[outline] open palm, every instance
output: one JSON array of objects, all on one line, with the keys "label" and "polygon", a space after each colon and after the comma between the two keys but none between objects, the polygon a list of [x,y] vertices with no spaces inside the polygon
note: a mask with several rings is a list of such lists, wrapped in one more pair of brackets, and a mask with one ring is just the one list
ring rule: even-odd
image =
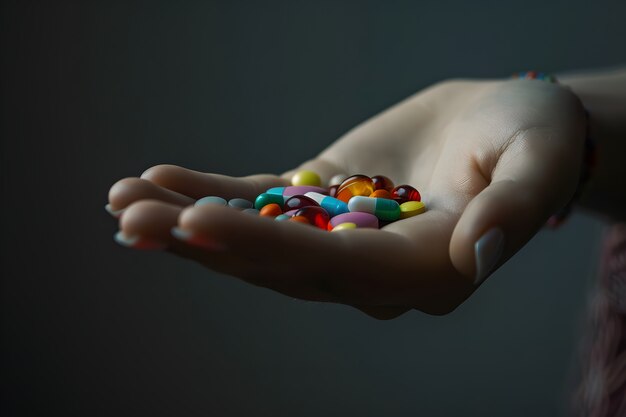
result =
[{"label": "open palm", "polygon": [[[583,109],[575,95],[563,87],[534,80],[487,81],[451,80],[434,85],[401,102],[348,132],[315,158],[282,175],[256,175],[239,178],[198,172],[171,165],[158,165],[147,170],[138,178],[126,178],[117,182],[109,192],[110,208],[122,211],[119,228],[130,241],[161,246],[167,251],[199,262],[209,268],[294,297],[352,305],[377,318],[391,318],[413,308],[436,315],[450,312],[466,299],[489,274],[513,255],[540,229],[549,216],[567,203],[576,188],[582,154],[585,127]],[[208,195],[253,199],[268,188],[288,184],[293,173],[301,169],[315,170],[326,182],[335,174],[387,175],[397,184],[411,184],[420,191],[427,213],[390,224],[379,230],[361,229],[332,233],[294,222],[280,222],[215,205],[192,206],[197,199]],[[489,256],[479,255],[478,239],[496,229],[498,248],[491,248]],[[170,230],[175,226],[193,235],[194,241],[188,242],[173,237]]]}]

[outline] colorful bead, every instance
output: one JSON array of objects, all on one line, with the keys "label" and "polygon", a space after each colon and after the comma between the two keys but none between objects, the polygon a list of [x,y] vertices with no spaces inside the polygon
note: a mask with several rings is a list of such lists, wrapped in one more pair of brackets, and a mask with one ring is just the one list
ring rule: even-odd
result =
[{"label": "colorful bead", "polygon": [[329,231],[336,226],[343,223],[355,223],[357,226],[357,228],[373,228],[377,229],[379,226],[379,221],[377,217],[372,214],[360,212],[351,212],[347,213],[341,214],[330,219],[328,227]]},{"label": "colorful bead", "polygon": [[400,218],[400,206],[396,201],[388,199],[374,198],[359,196],[355,196],[350,199],[348,206],[351,212],[360,212],[369,213],[375,215],[378,219],[386,221],[394,221]]},{"label": "colorful bead", "polygon": [[327,211],[330,216],[333,217],[340,214],[345,213],[350,211],[346,203],[333,197],[327,196],[317,193],[313,192],[305,193],[305,196],[313,200],[323,208]]},{"label": "colorful bead", "polygon": [[421,196],[419,192],[413,187],[405,184],[406,185],[400,185],[394,188],[391,193],[392,198],[397,201],[401,204],[407,201],[421,201]]},{"label": "colorful bead", "polygon": [[400,207],[400,219],[408,218],[425,212],[425,206],[423,202],[419,201],[408,201],[401,204]]},{"label": "colorful bead", "polygon": [[298,172],[292,177],[291,182],[293,186],[321,186],[321,179],[318,174],[312,171],[307,170],[303,170]]},{"label": "colorful bead", "polygon": [[370,177],[363,175],[354,175],[344,180],[338,189],[337,192],[336,198],[347,203],[353,196],[369,196],[374,190],[374,185]]}]

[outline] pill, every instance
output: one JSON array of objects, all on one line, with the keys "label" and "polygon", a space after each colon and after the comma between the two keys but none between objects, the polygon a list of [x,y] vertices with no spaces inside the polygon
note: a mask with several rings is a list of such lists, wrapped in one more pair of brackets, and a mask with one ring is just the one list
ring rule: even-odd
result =
[{"label": "pill", "polygon": [[321,186],[321,180],[318,174],[312,171],[308,170],[303,170],[298,172],[292,177],[291,182],[293,186]]},{"label": "pill", "polygon": [[400,219],[405,219],[425,212],[425,206],[423,202],[419,201],[408,201],[401,204],[400,207]]},{"label": "pill", "polygon": [[310,206],[299,209],[296,213],[294,217],[305,217],[309,223],[318,227],[322,229],[326,230],[330,219],[329,213],[325,209],[321,207]]},{"label": "pill", "polygon": [[317,202],[311,198],[303,195],[297,195],[292,197],[291,197],[285,201],[283,208],[285,211],[294,210],[309,206],[320,206]]},{"label": "pill", "polygon": [[386,221],[393,221],[399,219],[400,215],[400,209],[399,205],[396,201],[387,199],[358,196],[353,196],[348,203],[349,210],[352,212],[363,212],[375,215],[378,219]]},{"label": "pill", "polygon": [[200,206],[209,204],[220,205],[224,206],[227,205],[227,201],[224,199],[220,197],[216,196],[209,196],[198,199],[195,203],[194,206]]},{"label": "pill", "polygon": [[332,197],[336,197],[336,194],[339,187],[339,185],[331,185],[328,190],[328,195]]},{"label": "pill", "polygon": [[285,214],[281,214],[275,217],[276,222],[277,221],[280,221],[289,220],[292,216]]},{"label": "pill", "polygon": [[329,182],[329,186],[337,185],[337,186],[341,184],[347,177],[346,175],[341,174],[337,174],[332,177]]},{"label": "pill", "polygon": [[271,203],[262,207],[259,212],[260,215],[263,216],[275,217],[283,213],[281,206],[275,203]]},{"label": "pill", "polygon": [[307,217],[301,216],[294,216],[287,219],[290,221],[298,222],[301,223],[310,224],[310,223]]},{"label": "pill", "polygon": [[287,197],[291,197],[297,195],[303,195],[307,192],[317,192],[322,194],[326,194],[328,192],[325,188],[313,186],[289,186],[285,187],[274,187],[269,189],[264,193],[272,194],[276,194],[281,195]]},{"label": "pill", "polygon": [[392,180],[385,176],[381,175],[376,175],[371,178],[374,185],[374,189],[377,190],[385,190],[389,192],[390,192],[394,189],[394,184]]},{"label": "pill", "polygon": [[255,200],[254,207],[258,210],[262,209],[266,205],[274,203],[282,207],[285,201],[285,196],[277,194],[261,193]]},{"label": "pill", "polygon": [[334,232],[342,230],[347,230],[356,229],[357,227],[358,226],[354,223],[350,222],[347,222],[339,224],[333,228],[332,229],[331,231]]},{"label": "pill", "polygon": [[251,201],[241,198],[234,198],[228,201],[228,206],[239,209],[244,209],[251,208],[253,207],[253,203]]},{"label": "pill", "polygon": [[245,209],[241,211],[244,213],[254,215],[259,215],[259,210],[252,208],[248,208],[250,209]]},{"label": "pill", "polygon": [[397,201],[401,204],[407,201],[421,201],[421,196],[419,192],[413,187],[405,184],[406,185],[400,185],[394,188],[391,193],[393,199]]},{"label": "pill", "polygon": [[392,199],[391,194],[390,192],[384,189],[378,189],[373,192],[373,193],[369,195],[369,197],[374,198],[381,198]]},{"label": "pill", "polygon": [[337,191],[336,198],[347,203],[352,196],[369,196],[374,190],[374,186],[372,180],[367,176],[358,174],[347,178],[347,179],[342,182]]},{"label": "pill", "polygon": [[357,225],[357,228],[379,228],[379,221],[377,217],[372,214],[368,213],[360,212],[350,212],[335,216],[330,219],[328,228],[329,230],[342,223],[353,223]]},{"label": "pill", "polygon": [[295,214],[299,209],[296,209],[292,210],[286,211],[282,214],[285,214],[291,217],[293,217]]},{"label": "pill", "polygon": [[313,192],[305,193],[305,196],[310,198],[319,204],[323,208],[327,211],[331,218],[340,214],[349,212],[350,211],[346,203],[333,197],[327,196],[317,193]]}]

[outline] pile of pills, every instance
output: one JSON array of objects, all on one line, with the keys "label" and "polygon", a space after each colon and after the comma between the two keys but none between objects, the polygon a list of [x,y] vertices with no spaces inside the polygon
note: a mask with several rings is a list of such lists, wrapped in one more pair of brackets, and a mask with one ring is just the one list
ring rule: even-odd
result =
[{"label": "pile of pills", "polygon": [[353,175],[348,177],[337,175],[330,180],[328,189],[321,187],[321,178],[313,171],[300,171],[292,177],[291,186],[271,188],[256,197],[254,202],[239,198],[235,198],[228,201],[220,197],[212,196],[202,198],[196,201],[195,205],[212,204],[226,205],[252,214],[271,217],[278,221],[294,221],[312,225],[324,230],[333,231],[361,228],[378,228],[395,221],[411,217],[425,212],[425,206],[421,201],[420,193],[410,185],[395,186],[388,177],[381,175],[370,177],[363,175]]}]

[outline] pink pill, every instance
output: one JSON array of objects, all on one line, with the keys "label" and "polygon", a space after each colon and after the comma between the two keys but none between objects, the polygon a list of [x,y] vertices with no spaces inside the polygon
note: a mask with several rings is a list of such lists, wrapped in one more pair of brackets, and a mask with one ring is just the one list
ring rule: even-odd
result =
[{"label": "pink pill", "polygon": [[338,225],[342,223],[352,223],[356,224],[357,228],[379,228],[379,223],[378,218],[374,215],[369,213],[359,212],[348,212],[350,213],[345,213],[332,217],[330,220],[328,228],[331,229]]}]

